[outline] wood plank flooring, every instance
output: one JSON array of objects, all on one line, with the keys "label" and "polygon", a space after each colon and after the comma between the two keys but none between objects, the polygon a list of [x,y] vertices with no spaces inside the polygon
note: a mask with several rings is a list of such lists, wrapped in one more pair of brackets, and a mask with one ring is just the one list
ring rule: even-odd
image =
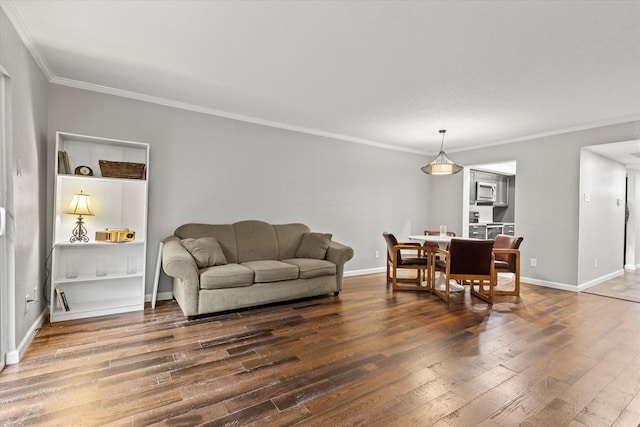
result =
[{"label": "wood plank flooring", "polygon": [[346,278],[343,291],[338,297],[327,296],[186,321],[174,301],[160,302],[155,310],[52,324],[41,328],[20,364],[6,367],[0,375],[0,425],[10,425],[221,426],[240,425],[379,426],[636,426],[640,425],[640,304],[595,295],[571,293],[523,284],[521,297],[502,297],[491,307],[466,293],[452,296],[449,306],[428,293],[388,290],[383,274]]}]

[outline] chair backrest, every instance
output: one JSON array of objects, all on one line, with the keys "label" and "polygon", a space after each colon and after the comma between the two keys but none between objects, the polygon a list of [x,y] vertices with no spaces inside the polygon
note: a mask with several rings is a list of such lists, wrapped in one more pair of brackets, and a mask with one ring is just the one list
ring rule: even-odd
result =
[{"label": "chair backrest", "polygon": [[450,256],[450,273],[454,275],[459,274],[490,275],[492,266],[492,251],[494,244],[494,240],[466,239],[455,239],[451,239],[449,248]]},{"label": "chair backrest", "polygon": [[[393,258],[393,249],[398,243],[397,239],[396,238],[393,234],[387,232],[383,232],[383,236],[387,245],[387,257],[390,262]],[[401,257],[401,253],[402,252],[398,251],[397,258],[397,263],[400,263],[402,261]]]},{"label": "chair backrest", "polygon": [[[423,235],[430,236],[438,236],[440,235],[440,231],[432,230],[425,230]],[[432,247],[433,248],[437,248],[439,247],[438,243],[434,242],[424,242],[424,246]],[[447,230],[446,235],[450,237],[455,237],[456,233],[452,231],[448,231]],[[447,245],[447,249],[448,251],[448,247]]]},{"label": "chair backrest", "polygon": [[[518,237],[501,234],[495,237],[494,248],[505,249],[518,249],[523,240],[523,237]],[[515,254],[495,254],[495,260],[500,261],[507,262],[512,269],[515,261]]]}]

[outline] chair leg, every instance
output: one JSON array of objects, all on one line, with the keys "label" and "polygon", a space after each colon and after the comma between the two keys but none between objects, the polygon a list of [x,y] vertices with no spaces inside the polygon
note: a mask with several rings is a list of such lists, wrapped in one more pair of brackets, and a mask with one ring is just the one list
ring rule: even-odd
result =
[{"label": "chair leg", "polygon": [[513,275],[514,286],[513,290],[496,290],[494,291],[494,295],[508,296],[519,296],[520,292],[520,277],[519,272],[515,272],[517,273],[512,273]]},{"label": "chair leg", "polygon": [[[493,280],[487,283],[487,282],[481,280],[477,281],[470,281],[470,286],[471,294],[481,299],[490,304],[493,304],[494,294],[494,288],[495,280]],[[486,289],[485,289],[488,285],[488,293]],[[474,289],[477,285],[478,290]]]},{"label": "chair leg", "polygon": [[387,284],[389,284],[391,280],[390,271],[390,264],[388,260],[387,259],[386,268],[386,272]]}]

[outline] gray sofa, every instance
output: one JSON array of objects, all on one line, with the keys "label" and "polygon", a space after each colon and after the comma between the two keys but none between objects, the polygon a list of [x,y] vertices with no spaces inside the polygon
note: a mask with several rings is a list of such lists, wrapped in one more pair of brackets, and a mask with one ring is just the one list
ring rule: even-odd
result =
[{"label": "gray sofa", "polygon": [[167,237],[164,241],[162,256],[162,266],[167,275],[173,277],[173,295],[185,315],[189,317],[247,307],[332,293],[336,296],[342,289],[344,264],[354,256],[352,248],[333,241],[330,234],[314,233],[304,224],[289,224],[273,225],[260,221],[250,220],[229,224],[186,224],[177,228],[172,236]]}]

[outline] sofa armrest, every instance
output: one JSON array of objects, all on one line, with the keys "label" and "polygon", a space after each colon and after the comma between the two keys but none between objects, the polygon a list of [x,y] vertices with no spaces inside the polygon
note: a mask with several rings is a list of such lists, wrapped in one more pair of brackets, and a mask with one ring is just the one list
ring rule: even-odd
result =
[{"label": "sofa armrest", "polygon": [[198,280],[198,269],[195,260],[182,244],[181,240],[175,236],[169,236],[164,241],[162,257],[162,266],[167,275],[184,280],[195,279],[196,283]]},{"label": "sofa armrest", "polygon": [[334,241],[330,241],[325,258],[325,259],[334,263],[339,266],[342,266],[353,257],[354,253],[353,249],[350,247],[340,243]]},{"label": "sofa armrest", "polygon": [[190,253],[184,247],[181,240],[175,236],[169,236],[164,241],[162,256],[162,265],[164,270],[167,275],[173,277],[173,296],[178,301],[183,312],[187,316],[193,316],[199,314],[199,294],[200,290],[199,275],[198,269],[195,261]]},{"label": "sofa armrest", "polygon": [[354,250],[350,247],[334,241],[330,241],[328,250],[326,254],[325,259],[336,264],[336,272],[337,292],[342,291],[342,286],[344,271],[344,264],[354,256]]}]

